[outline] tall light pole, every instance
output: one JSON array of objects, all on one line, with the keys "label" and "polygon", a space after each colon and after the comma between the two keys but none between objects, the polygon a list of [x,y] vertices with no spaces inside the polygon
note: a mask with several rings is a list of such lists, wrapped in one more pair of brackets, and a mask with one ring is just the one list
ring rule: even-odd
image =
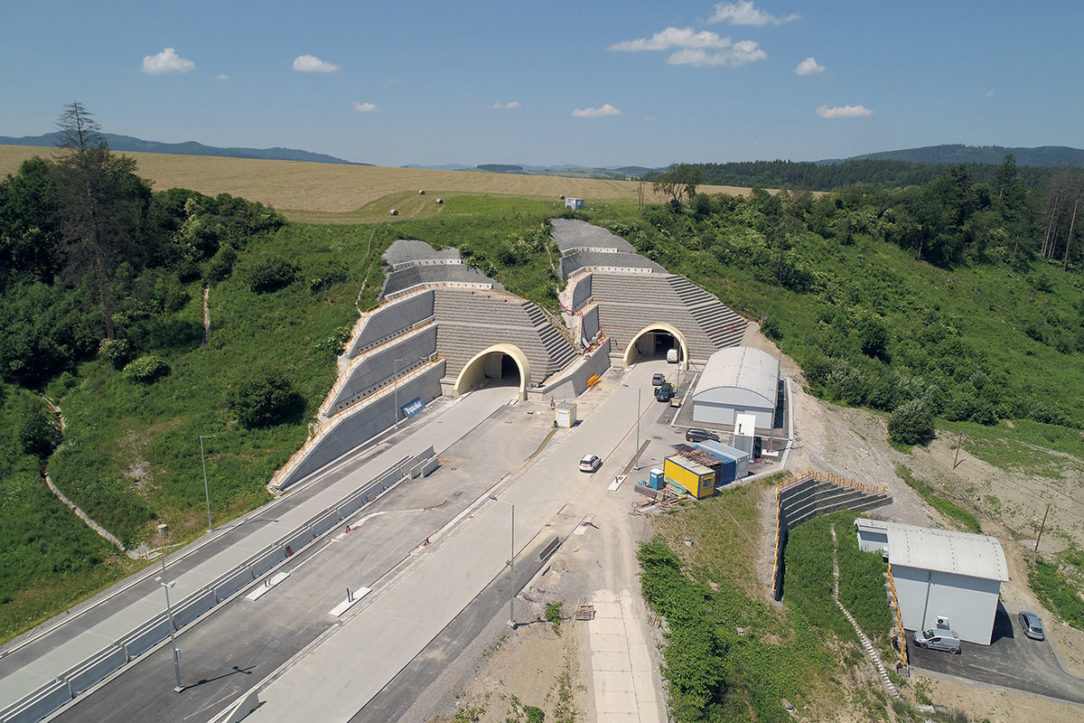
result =
[{"label": "tall light pole", "polygon": [[[181,680],[181,673],[180,666],[181,652],[176,646],[174,629],[175,629],[174,619],[172,614],[169,597],[169,589],[173,587],[175,583],[174,581],[166,581],[163,576],[157,576],[155,579],[162,587],[165,593],[166,606],[169,622],[170,638],[173,655],[173,659],[175,672],[175,683],[174,692],[181,693],[184,689]],[[162,570],[164,575],[165,569],[165,562],[163,556],[162,561]]]},{"label": "tall light pole", "polygon": [[641,401],[641,390],[637,387],[637,405],[636,428],[636,448],[633,469],[635,470],[639,470],[640,438]]},{"label": "tall light pole", "polygon": [[206,470],[206,466],[204,448],[204,438],[216,438],[218,435],[199,435],[200,443],[201,457],[203,472],[208,521],[208,533],[213,532],[213,526],[211,514],[211,509],[209,497],[209,490]]},{"label": "tall light pole", "polygon": [[516,594],[515,588],[514,569],[515,546],[514,539],[514,504],[500,500],[494,495],[489,495],[489,499],[510,506],[511,517],[510,532],[511,543],[509,560],[510,576],[510,587],[509,616],[508,625],[514,629],[516,625],[514,614],[514,601]]}]

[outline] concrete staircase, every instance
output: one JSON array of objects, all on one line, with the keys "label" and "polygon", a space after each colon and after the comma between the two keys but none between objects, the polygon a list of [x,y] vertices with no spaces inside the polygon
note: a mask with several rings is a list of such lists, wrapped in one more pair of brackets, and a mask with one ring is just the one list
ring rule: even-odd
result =
[{"label": "concrete staircase", "polygon": [[623,352],[634,336],[645,327],[662,321],[677,327],[686,337],[691,359],[705,360],[714,352],[727,346],[738,346],[747,323],[712,295],[679,276],[670,274],[612,273],[595,270],[592,275],[592,295],[599,308],[600,327],[615,343],[618,351]]},{"label": "concrete staircase", "polygon": [[435,289],[434,313],[437,327],[437,348],[447,361],[446,378],[454,379],[470,359],[489,346],[502,343],[514,345],[523,351],[531,366],[529,385],[537,384],[575,359],[578,353],[548,321],[542,311],[533,303],[511,294],[453,289]]}]

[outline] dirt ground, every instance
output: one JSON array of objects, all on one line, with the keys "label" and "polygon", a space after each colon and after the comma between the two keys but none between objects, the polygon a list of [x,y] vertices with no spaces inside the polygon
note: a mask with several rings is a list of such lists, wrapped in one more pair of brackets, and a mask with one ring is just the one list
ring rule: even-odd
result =
[{"label": "dirt ground", "polygon": [[[1084,510],[1072,501],[1081,493],[1082,481],[1011,474],[962,453],[966,461],[953,469],[956,439],[939,439],[906,455],[887,445],[886,417],[866,411],[841,407],[820,401],[804,391],[799,367],[784,355],[781,373],[790,378],[796,435],[787,467],[794,472],[813,469],[888,486],[894,503],[875,512],[886,519],[913,524],[954,528],[953,522],[933,510],[895,474],[895,464],[902,464],[955,500],[975,511],[985,533],[1000,540],[1009,565],[1010,581],[1002,586],[1002,598],[1010,611],[1026,607],[1039,612],[1047,623],[1048,638],[1056,645],[1066,670],[1084,676],[1084,633],[1054,622],[1056,618],[1041,606],[1027,585],[1027,561],[1031,548],[1020,543],[1032,540],[1047,499],[1060,499],[1064,502],[1048,521],[1044,540],[1060,548],[1070,539],[1084,545]],[[546,624],[519,629],[476,662],[477,675],[464,689],[459,708],[464,713],[486,711],[463,720],[498,721],[516,717],[511,698],[543,708],[547,720],[557,720],[552,708],[561,675],[572,676],[569,696],[577,721],[595,721],[589,651],[585,652],[585,623],[565,622],[560,637]],[[570,537],[554,559],[549,572],[521,595],[540,609],[546,599],[563,599],[566,614],[601,584],[615,593],[636,584],[634,542],[651,534],[646,519],[615,507],[599,524],[608,534],[595,541],[592,534]],[[1051,721],[1080,719],[1081,708],[1021,693],[916,674],[902,692],[913,705],[922,704],[915,684],[935,706],[961,712],[973,720]],[[774,538],[774,493],[767,491],[761,505],[761,562],[758,573],[768,596]],[[744,343],[778,354],[777,348],[751,325]],[[652,629],[648,640],[661,641],[658,629]],[[604,545],[605,538],[620,543]]]}]

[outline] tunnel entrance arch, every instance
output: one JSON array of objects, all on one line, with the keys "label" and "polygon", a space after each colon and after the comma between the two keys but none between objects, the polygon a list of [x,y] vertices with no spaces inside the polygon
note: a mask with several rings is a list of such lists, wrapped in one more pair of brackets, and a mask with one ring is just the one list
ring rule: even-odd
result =
[{"label": "tunnel entrance arch", "polygon": [[676,327],[667,323],[660,322],[648,325],[634,335],[626,347],[623,363],[625,367],[642,360],[655,359],[665,359],[668,350],[673,348],[678,350],[678,360],[683,370],[688,369],[688,343],[683,333]]},{"label": "tunnel entrance arch", "polygon": [[530,364],[525,354],[516,346],[509,344],[496,344],[480,352],[464,365],[458,376],[453,389],[453,396],[457,397],[474,388],[493,385],[510,385],[515,384],[518,388],[519,399],[525,402],[527,384],[530,377]]}]

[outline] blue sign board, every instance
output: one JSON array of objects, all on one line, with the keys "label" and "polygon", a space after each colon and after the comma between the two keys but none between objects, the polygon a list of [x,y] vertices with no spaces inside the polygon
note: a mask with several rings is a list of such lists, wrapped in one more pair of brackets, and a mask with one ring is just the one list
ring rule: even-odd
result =
[{"label": "blue sign board", "polygon": [[413,416],[422,410],[425,405],[419,396],[417,397],[401,407],[403,414],[408,418]]}]

